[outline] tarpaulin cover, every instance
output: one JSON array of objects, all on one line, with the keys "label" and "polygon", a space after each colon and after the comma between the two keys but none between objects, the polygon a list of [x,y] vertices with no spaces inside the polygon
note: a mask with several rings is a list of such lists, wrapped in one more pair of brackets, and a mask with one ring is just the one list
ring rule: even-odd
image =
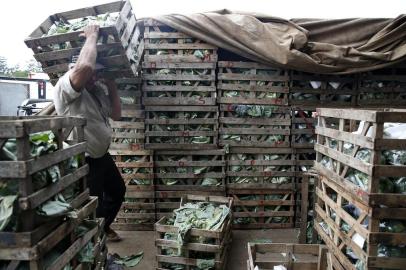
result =
[{"label": "tarpaulin cover", "polygon": [[400,62],[406,59],[406,15],[401,15],[394,19],[337,19],[333,20],[317,19],[296,19],[286,20],[261,14],[237,12],[226,10],[212,12],[183,15],[165,15],[152,18],[184,33],[235,53],[251,60],[278,67],[310,72],[329,74],[353,73],[386,67]]}]

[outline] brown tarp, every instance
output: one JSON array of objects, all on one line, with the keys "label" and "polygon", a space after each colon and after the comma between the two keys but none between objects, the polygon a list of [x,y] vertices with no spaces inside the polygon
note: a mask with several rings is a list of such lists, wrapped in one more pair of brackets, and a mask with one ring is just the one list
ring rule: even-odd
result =
[{"label": "brown tarp", "polygon": [[297,19],[287,20],[260,14],[237,12],[227,10],[213,12],[184,15],[166,15],[153,18],[187,34],[257,62],[292,69],[316,73],[335,74],[360,72],[380,68],[398,63],[406,59],[406,15],[402,15],[394,19],[349,19],[333,20],[311,19]]}]

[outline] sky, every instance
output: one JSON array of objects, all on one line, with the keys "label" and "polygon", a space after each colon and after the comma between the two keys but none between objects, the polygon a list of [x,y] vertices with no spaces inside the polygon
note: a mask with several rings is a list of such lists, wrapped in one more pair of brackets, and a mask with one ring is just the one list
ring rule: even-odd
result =
[{"label": "sky", "polygon": [[[287,19],[294,18],[355,18],[360,17],[383,18],[392,18],[406,12],[406,0],[392,0],[386,1],[376,0],[276,0],[173,0],[130,0],[137,18],[147,17],[156,15],[176,13],[184,14],[216,10],[225,8],[233,10],[259,12]],[[23,64],[32,58],[32,51],[25,46],[24,39],[51,14],[104,3],[112,2],[113,0],[15,0],[9,1],[3,0],[1,4],[0,17],[0,32],[2,36],[2,42],[0,42],[0,56],[6,57],[10,65]]]}]

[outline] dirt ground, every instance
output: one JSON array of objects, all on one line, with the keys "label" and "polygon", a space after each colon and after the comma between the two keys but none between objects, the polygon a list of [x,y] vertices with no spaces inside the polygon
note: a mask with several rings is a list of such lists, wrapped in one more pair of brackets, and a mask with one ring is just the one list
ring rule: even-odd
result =
[{"label": "dirt ground", "polygon": [[[275,229],[273,230],[234,230],[232,246],[228,258],[228,270],[246,270],[247,265],[246,261],[248,257],[247,246],[247,242],[259,239],[270,240],[275,243],[297,243],[297,236],[299,231],[296,229]],[[155,233],[152,231],[134,231],[132,232],[119,232],[124,240],[118,243],[108,243],[109,253],[117,253],[122,256],[138,253],[140,251],[144,251],[144,257],[138,266],[132,269],[155,270],[155,255],[156,251],[154,243],[155,237]]]}]

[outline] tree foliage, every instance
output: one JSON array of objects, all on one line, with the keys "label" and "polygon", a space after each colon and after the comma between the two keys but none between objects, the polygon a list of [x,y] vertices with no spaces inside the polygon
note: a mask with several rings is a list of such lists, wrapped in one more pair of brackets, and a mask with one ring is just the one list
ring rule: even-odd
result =
[{"label": "tree foliage", "polygon": [[29,73],[32,72],[42,72],[42,69],[40,64],[33,59],[30,60],[26,62],[25,67],[20,67],[22,66],[18,65],[13,66],[9,64],[6,57],[2,56],[0,56],[0,76],[19,77],[28,77]]}]

